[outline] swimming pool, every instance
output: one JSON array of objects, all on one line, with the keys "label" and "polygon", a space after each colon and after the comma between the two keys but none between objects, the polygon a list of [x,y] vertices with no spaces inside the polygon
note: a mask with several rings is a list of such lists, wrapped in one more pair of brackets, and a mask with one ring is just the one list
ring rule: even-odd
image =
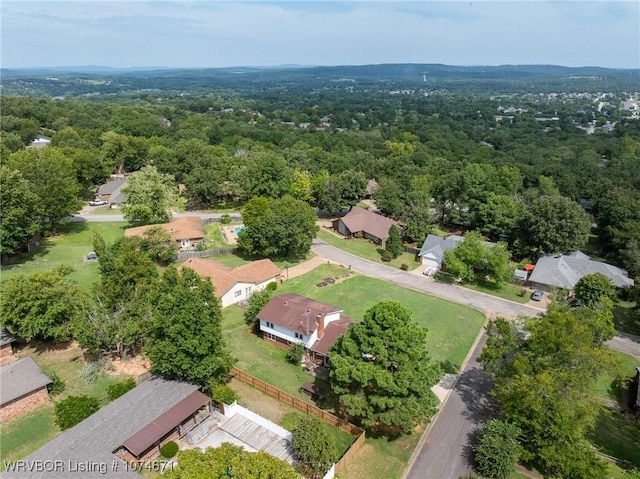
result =
[{"label": "swimming pool", "polygon": [[235,230],[236,235],[240,235],[238,234],[245,229],[244,226],[240,226],[238,227],[234,227],[234,232]]}]

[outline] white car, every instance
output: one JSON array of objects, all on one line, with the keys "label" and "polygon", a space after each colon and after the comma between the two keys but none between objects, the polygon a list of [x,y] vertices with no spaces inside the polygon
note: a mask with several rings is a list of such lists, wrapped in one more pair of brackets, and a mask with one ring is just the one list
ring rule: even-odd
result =
[{"label": "white car", "polygon": [[91,206],[99,206],[106,205],[107,203],[106,201],[99,199],[95,199],[89,202],[90,207]]}]

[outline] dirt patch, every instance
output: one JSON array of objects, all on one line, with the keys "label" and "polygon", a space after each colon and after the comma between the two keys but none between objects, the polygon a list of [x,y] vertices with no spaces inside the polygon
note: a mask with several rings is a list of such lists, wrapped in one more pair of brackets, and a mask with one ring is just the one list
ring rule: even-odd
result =
[{"label": "dirt patch", "polygon": [[140,356],[138,356],[126,360],[118,359],[112,360],[107,368],[105,368],[107,373],[114,376],[127,375],[137,377],[148,372],[150,367],[150,363],[148,359]]}]

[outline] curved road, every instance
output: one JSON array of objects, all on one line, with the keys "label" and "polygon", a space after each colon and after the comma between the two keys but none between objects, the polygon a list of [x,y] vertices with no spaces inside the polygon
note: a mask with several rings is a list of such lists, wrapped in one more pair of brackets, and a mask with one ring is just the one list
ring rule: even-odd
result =
[{"label": "curved road", "polygon": [[[456,382],[422,437],[414,453],[404,477],[408,479],[457,479],[473,471],[473,460],[470,446],[474,441],[475,430],[495,415],[489,394],[492,386],[491,381],[476,360],[486,340],[486,334],[481,332],[467,360],[462,366]],[[358,257],[316,239],[312,246],[312,251],[322,258],[348,267],[360,273],[381,279],[412,289],[479,309],[491,316],[515,317],[520,315],[535,316],[544,310],[460,287],[436,282],[429,278],[412,274]],[[640,337],[620,333],[607,344],[613,349],[640,357]]]}]

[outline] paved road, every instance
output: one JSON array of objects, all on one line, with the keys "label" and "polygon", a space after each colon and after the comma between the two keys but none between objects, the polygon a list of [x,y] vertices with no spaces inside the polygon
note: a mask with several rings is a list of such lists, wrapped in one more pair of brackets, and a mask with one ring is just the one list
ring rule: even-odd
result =
[{"label": "paved road", "polygon": [[474,443],[475,431],[496,414],[495,405],[490,401],[489,393],[492,387],[492,382],[476,360],[486,342],[486,335],[483,334],[466,365],[461,372],[445,403],[431,425],[429,431],[422,439],[414,461],[405,476],[408,479],[455,479],[465,476],[473,469],[473,455],[470,445]]},{"label": "paved road", "polygon": [[394,268],[367,260],[343,251],[316,238],[312,246],[312,251],[323,258],[348,267],[363,274],[385,280],[412,289],[473,307],[491,315],[499,315],[512,317],[520,315],[535,316],[544,311],[544,309],[532,307],[461,287],[437,282],[430,278],[413,274]]},{"label": "paved road", "polygon": [[[456,479],[471,472],[473,463],[470,446],[473,442],[473,431],[495,414],[489,396],[491,381],[476,361],[486,340],[486,334],[482,334],[468,361],[462,368],[453,390],[449,394],[430,428],[425,433],[414,455],[414,461],[405,477],[409,479]],[[544,310],[498,298],[468,289],[436,282],[428,278],[405,272],[352,255],[316,239],[312,247],[313,252],[326,259],[350,267],[355,271],[392,282],[396,284],[480,309],[490,315],[503,316],[536,315]],[[613,349],[640,357],[640,337],[621,333],[606,344]]]},{"label": "paved road", "polygon": [[[81,213],[65,219],[72,222],[121,222],[125,221],[123,215],[119,214],[106,214],[102,215],[98,214],[89,214]],[[203,218],[220,218],[224,213],[209,213],[190,212],[186,213],[179,213],[172,215],[175,217],[180,217],[197,216]],[[240,216],[240,213],[226,213],[232,216]]]}]

